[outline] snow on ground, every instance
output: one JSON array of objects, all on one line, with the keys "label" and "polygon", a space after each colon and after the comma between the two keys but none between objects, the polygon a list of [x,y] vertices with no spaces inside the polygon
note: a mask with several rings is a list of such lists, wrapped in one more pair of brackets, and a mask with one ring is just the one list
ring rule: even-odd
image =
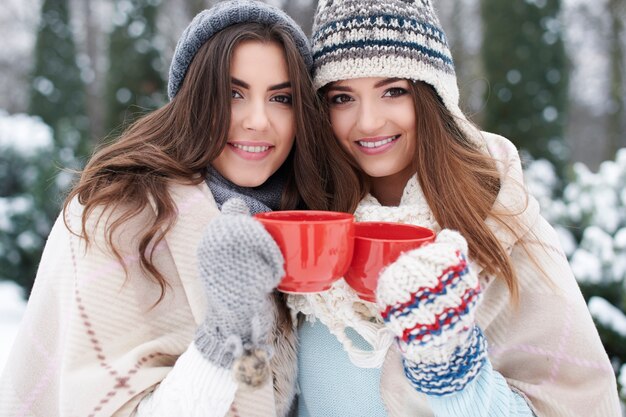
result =
[{"label": "snow on ground", "polygon": [[0,375],[7,359],[14,339],[17,333],[18,327],[26,306],[26,302],[22,297],[23,292],[19,286],[12,282],[8,281],[0,281]]}]

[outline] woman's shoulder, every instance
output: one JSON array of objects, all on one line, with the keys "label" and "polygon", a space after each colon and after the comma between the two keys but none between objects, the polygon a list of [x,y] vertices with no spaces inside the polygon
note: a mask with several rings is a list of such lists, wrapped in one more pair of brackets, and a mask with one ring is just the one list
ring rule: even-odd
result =
[{"label": "woman's shoulder", "polygon": [[[157,205],[154,198],[149,195],[147,203],[141,204],[136,204],[130,201],[116,201],[109,204],[98,204],[87,208],[76,195],[64,206],[56,223],[62,223],[69,233],[80,235],[84,232],[98,240],[103,237],[109,227],[114,226],[118,235],[116,240],[125,241],[142,234],[149,228],[154,226],[158,211]],[[167,184],[167,192],[174,206],[174,223],[181,221],[181,216],[188,216],[187,221],[192,221],[202,216],[202,212],[208,215],[218,211],[215,201],[208,188],[204,182],[197,184],[185,184],[173,181]],[[83,231],[83,220],[85,228]]]},{"label": "woman's shoulder", "polygon": [[111,225],[116,224],[123,225],[122,229],[127,229],[144,230],[148,225],[154,221],[156,215],[150,204],[147,204],[142,207],[138,207],[130,202],[118,201],[107,204],[98,204],[91,206],[87,206],[81,202],[77,195],[64,206],[56,223],[62,223],[69,232],[73,234],[82,235],[84,222],[84,232],[87,232],[90,236],[97,236],[106,228]]},{"label": "woman's shoulder", "polygon": [[503,136],[491,132],[481,131],[480,134],[486,146],[488,152],[494,159],[502,161],[509,161],[513,160],[521,164],[518,150],[511,140]]}]

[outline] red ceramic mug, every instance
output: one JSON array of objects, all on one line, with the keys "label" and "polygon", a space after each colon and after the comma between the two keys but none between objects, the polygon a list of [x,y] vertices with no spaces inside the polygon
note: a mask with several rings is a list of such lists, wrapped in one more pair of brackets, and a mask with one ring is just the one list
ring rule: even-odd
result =
[{"label": "red ceramic mug", "polygon": [[278,211],[255,214],[255,218],[260,221],[279,246],[285,261],[285,275],[277,287],[280,291],[290,293],[307,293],[324,291],[330,288],[332,284],[346,273],[352,258],[354,242],[354,215],[346,213],[325,211]]},{"label": "red ceramic mug", "polygon": [[435,233],[431,230],[423,227],[397,223],[383,222],[361,222],[355,224],[355,236],[354,251],[351,264],[345,276],[346,282],[354,289],[361,299],[375,303],[375,293],[379,275],[383,268],[396,260],[402,253],[419,247],[435,240]]}]

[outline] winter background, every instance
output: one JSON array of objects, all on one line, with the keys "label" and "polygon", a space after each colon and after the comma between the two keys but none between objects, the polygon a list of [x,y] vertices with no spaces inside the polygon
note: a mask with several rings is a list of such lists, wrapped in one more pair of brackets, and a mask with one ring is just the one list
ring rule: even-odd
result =
[{"label": "winter background", "polygon": [[[626,399],[626,164],[626,31],[626,0],[461,0],[453,1],[435,0],[453,52],[465,111],[483,128],[510,137],[522,151],[529,190],[539,199],[543,215],[555,226],[614,368],[622,398]],[[4,0],[0,12],[0,135],[0,372],[5,362],[25,307],[45,240],[65,195],[75,177],[73,172],[82,167],[95,147],[114,137],[134,118],[164,103],[168,64],[180,33],[195,14],[215,1],[201,0]],[[268,0],[288,12],[309,32],[316,0]]]}]

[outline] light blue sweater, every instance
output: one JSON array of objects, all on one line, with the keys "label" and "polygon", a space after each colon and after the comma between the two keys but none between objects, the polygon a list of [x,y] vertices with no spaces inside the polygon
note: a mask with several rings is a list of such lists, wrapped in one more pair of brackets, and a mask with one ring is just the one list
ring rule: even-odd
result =
[{"label": "light blue sweater", "polygon": [[[380,369],[361,369],[351,363],[347,354],[340,343],[320,321],[314,323],[306,322],[299,327],[299,342],[298,359],[299,371],[298,380],[300,388],[298,407],[298,417],[365,417],[387,416],[380,394]],[[428,396],[429,404],[436,416],[475,417],[530,417],[534,415],[523,398],[510,388],[501,374],[494,370],[488,358],[485,364],[477,376],[463,390],[453,394],[442,396]],[[366,349],[370,346],[355,332],[348,328],[347,333],[357,348]]]},{"label": "light blue sweater", "polygon": [[[319,320],[314,323],[305,322],[299,328],[298,366],[299,370],[298,379],[300,390],[298,401],[298,417],[352,417],[382,417],[387,415],[380,394],[380,369],[367,369],[357,367],[351,363],[341,344]],[[371,347],[357,333],[348,328],[346,333],[357,347],[364,350]]]}]

